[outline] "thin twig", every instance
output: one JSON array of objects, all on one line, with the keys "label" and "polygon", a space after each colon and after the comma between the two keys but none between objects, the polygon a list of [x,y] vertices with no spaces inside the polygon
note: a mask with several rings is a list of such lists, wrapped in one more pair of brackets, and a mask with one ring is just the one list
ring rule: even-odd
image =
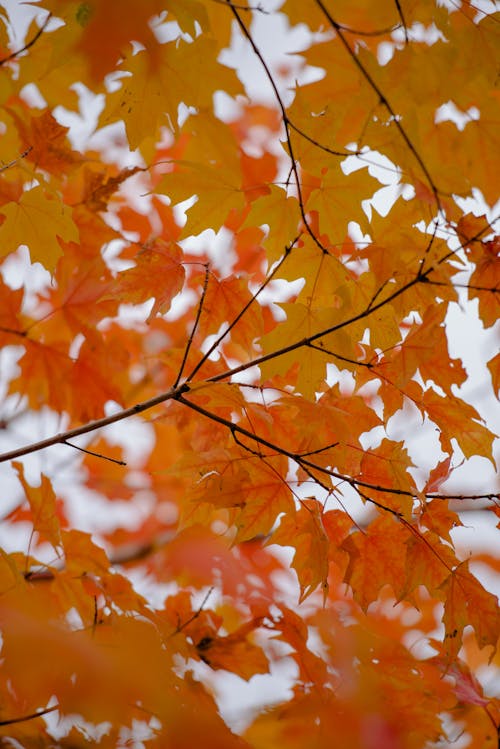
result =
[{"label": "thin twig", "polygon": [[367,502],[369,502],[380,509],[387,512],[395,517],[399,521],[403,520],[403,513],[395,509],[382,504],[366,494],[362,491],[358,489],[358,493],[361,498]]},{"label": "thin twig", "polygon": [[214,589],[213,585],[209,589],[199,607],[193,614],[193,615],[181,624],[179,624],[175,630],[170,636],[171,637],[179,633],[184,629],[197,618],[199,617],[205,606]]},{"label": "thin twig", "polygon": [[460,288],[478,291],[488,292],[497,294],[500,293],[500,286],[492,287],[488,287],[470,284],[462,283],[456,283],[452,281],[448,282],[438,281],[434,281],[430,279],[426,282],[432,286],[449,287],[456,288]]},{"label": "thin twig", "polygon": [[381,104],[384,106],[390,115],[395,126],[419,165],[429,185],[434,197],[438,211],[441,211],[441,204],[439,196],[439,192],[431,175],[425,163],[412,142],[398,118],[397,114],[383,92],[375,81],[370,73],[361,62],[358,56],[352,49],[345,37],[342,28],[334,19],[321,0],[314,0],[323,13],[332,27],[336,32],[341,42],[354,63],[358,68],[369,85],[377,95]]},{"label": "thin twig", "polygon": [[393,32],[401,28],[402,24],[398,23],[391,26],[376,30],[372,31],[366,31],[354,28],[341,24],[338,25],[344,32],[355,35],[367,37],[376,37],[385,35]]},{"label": "thin twig", "polygon": [[401,20],[401,26],[403,27],[405,36],[405,41],[407,45],[409,43],[409,39],[407,26],[402,8],[400,2],[400,0],[394,0],[399,16]]},{"label": "thin twig", "polygon": [[[208,410],[180,394],[176,400],[209,419],[226,427],[234,436],[235,432],[255,442],[287,457],[302,467],[308,468],[312,471],[317,471],[348,484],[356,490],[360,487],[381,493],[385,493],[402,496],[414,497],[419,494],[417,490],[413,491],[378,485],[341,473],[317,464],[288,449],[254,433],[238,424]],[[492,493],[477,496],[474,498],[492,498]],[[433,493],[430,498],[437,498]],[[463,495],[462,499],[471,498]]]},{"label": "thin twig", "polygon": [[191,381],[203,365],[236,325],[262,292],[276,275],[276,274],[288,256],[301,235],[300,234],[286,247],[283,255],[248,302],[244,305],[237,315],[204,354],[186,379],[187,382]]},{"label": "thin twig", "polygon": [[86,454],[106,460],[119,465],[126,466],[127,464],[125,461],[119,460],[91,450],[76,445],[68,441],[69,440],[65,440],[61,443],[71,447]]},{"label": "thin twig", "polygon": [[26,51],[34,45],[44,31],[50,20],[52,16],[50,11],[41,27],[30,41],[20,49],[12,53],[5,58],[0,60],[0,66],[4,65],[4,64],[18,56],[22,53]]},{"label": "thin twig", "polygon": [[186,346],[180,368],[173,387],[176,388],[181,380],[184,369],[189,353],[200,319],[207,291],[209,278],[209,266],[208,262],[205,266],[205,275],[203,289],[197,309],[195,320]]},{"label": "thin twig", "polygon": [[[37,442],[0,454],[0,463],[38,451],[56,444],[60,444],[77,436],[88,433],[151,409],[160,404],[170,400],[177,400],[182,402],[182,394],[189,391],[189,385],[185,383],[175,388],[171,388],[150,399],[115,413],[110,416],[95,420],[78,427]],[[306,346],[319,339],[369,316],[407,291],[420,282],[424,283],[428,282],[428,277],[436,268],[430,267],[423,273],[419,271],[413,278],[380,302],[337,324],[268,354],[263,355],[206,379],[207,384],[226,380],[243,371]],[[439,265],[458,252],[460,248],[456,248],[437,260],[434,265]],[[467,240],[469,242],[482,236],[489,228],[491,224],[481,229],[474,237]]]},{"label": "thin twig", "polygon": [[[363,151],[337,151],[330,148],[320,143],[316,140],[310,136],[288,119],[288,123],[289,127],[299,134],[303,138],[323,151],[332,155],[346,158],[351,156],[355,156],[359,157]],[[379,166],[378,162],[375,166]]]},{"label": "thin twig", "polygon": [[73,438],[96,430],[151,409],[156,406],[169,400],[175,399],[186,389],[186,385],[181,385],[176,388],[172,388],[152,398],[128,408],[119,411],[109,416],[88,422],[85,424],[67,431],[39,441],[35,443],[9,451],[0,455],[0,463],[20,457],[46,448],[56,444],[62,444]]},{"label": "thin twig", "polygon": [[[0,169],[0,173],[16,165],[20,159],[26,158],[33,148],[33,146],[30,146],[24,150],[17,158],[8,163],[1,166]],[[1,329],[7,332],[18,332],[7,329]]]},{"label": "thin twig", "polygon": [[20,717],[3,720],[0,720],[0,726],[5,726],[19,723],[31,720],[42,716],[55,711],[59,709],[59,705],[57,705],[52,707],[43,709],[30,714],[25,715]]},{"label": "thin twig", "polygon": [[310,226],[306,215],[298,169],[291,140],[288,116],[282,99],[273,76],[262,54],[245,25],[238,12],[231,4],[230,0],[225,0],[227,4],[231,9],[241,30],[253,49],[263,68],[271,86],[280,110],[285,131],[285,137],[291,162],[291,171],[293,172],[301,216],[307,232],[311,237],[314,242],[325,254],[329,254],[327,250],[315,234]]},{"label": "thin twig", "polygon": [[476,241],[480,240],[482,236],[491,230],[493,230],[494,225],[500,220],[500,214],[498,214],[484,227],[473,236],[462,240],[458,237],[460,241],[459,246],[454,249],[452,249],[436,261],[436,265],[440,265],[442,264],[462,250],[468,245]]}]

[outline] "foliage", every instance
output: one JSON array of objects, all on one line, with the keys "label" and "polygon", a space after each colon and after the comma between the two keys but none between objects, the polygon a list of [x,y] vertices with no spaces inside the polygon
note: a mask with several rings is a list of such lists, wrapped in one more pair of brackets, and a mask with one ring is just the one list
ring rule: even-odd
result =
[{"label": "foliage", "polygon": [[[23,42],[14,36],[19,19],[1,10],[1,250],[0,339],[7,368],[2,429],[12,448],[1,457],[7,465],[2,563],[0,744],[28,747],[140,746],[151,747],[307,747],[417,748],[434,746],[496,747],[500,704],[478,681],[497,667],[500,624],[497,598],[476,576],[478,565],[498,571],[498,560],[485,552],[476,558],[454,544],[464,509],[477,506],[491,518],[500,514],[495,486],[470,493],[452,489],[460,461],[493,461],[494,435],[464,395],[469,373],[451,350],[449,315],[459,304],[478,313],[485,330],[498,321],[500,263],[491,207],[498,195],[498,18],[468,2],[307,0],[252,6],[227,0],[41,0]],[[245,681],[271,678],[284,663],[292,674],[288,694],[256,711],[236,735],[218,713],[216,672],[228,672]],[[302,38],[303,49],[284,67],[273,66],[263,40],[279,14],[283,39]],[[227,53],[227,47],[247,49],[262,80],[260,95],[252,94],[245,64]],[[95,132],[91,139],[67,127],[97,109]],[[495,395],[500,387],[498,355],[487,363]],[[429,442],[423,459],[414,448],[419,433]],[[33,437],[18,440],[24,427]]]}]

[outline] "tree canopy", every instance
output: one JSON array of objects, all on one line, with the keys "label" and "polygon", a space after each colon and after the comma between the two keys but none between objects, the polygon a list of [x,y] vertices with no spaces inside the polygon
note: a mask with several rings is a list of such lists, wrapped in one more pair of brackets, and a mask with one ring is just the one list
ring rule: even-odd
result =
[{"label": "tree canopy", "polygon": [[[0,7],[0,342],[4,396],[0,416],[4,484],[0,558],[0,745],[11,747],[277,748],[421,749],[442,746],[495,749],[500,713],[492,682],[498,673],[500,617],[494,585],[499,555],[458,543],[459,533],[479,511],[493,532],[500,515],[493,426],[467,391],[472,375],[452,341],[462,333],[450,319],[460,309],[494,340],[500,307],[499,235],[495,233],[499,138],[499,17],[487,3],[425,0],[261,0],[44,0]],[[259,683],[286,673],[287,688],[233,725],[222,708],[218,686],[224,678]],[[482,362],[489,402],[499,402],[500,354],[490,349]],[[468,465],[477,484],[463,481]]]}]

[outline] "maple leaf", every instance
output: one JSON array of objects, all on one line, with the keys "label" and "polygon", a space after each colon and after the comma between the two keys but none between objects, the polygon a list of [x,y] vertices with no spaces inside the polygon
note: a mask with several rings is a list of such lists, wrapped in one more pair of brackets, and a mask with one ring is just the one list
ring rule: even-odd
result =
[{"label": "maple leaf", "polygon": [[40,487],[31,487],[27,482],[25,478],[23,465],[20,463],[13,463],[13,466],[17,472],[19,480],[23,488],[31,509],[33,522],[33,529],[39,533],[41,537],[49,541],[56,551],[61,547],[61,534],[59,522],[56,512],[56,497],[50,479],[46,476],[42,474]]},{"label": "maple leaf", "polygon": [[185,161],[180,163],[175,171],[165,175],[157,189],[162,193],[168,196],[172,203],[176,205],[195,195],[197,200],[188,210],[187,222],[183,230],[183,236],[195,235],[209,227],[218,230],[225,222],[231,209],[242,210],[245,204],[245,198],[241,185],[241,173]]},{"label": "maple leaf", "polygon": [[168,312],[173,298],[182,290],[185,274],[182,264],[182,251],[176,244],[157,240],[152,244],[142,248],[137,255],[135,267],[119,272],[110,292],[105,295],[103,299],[115,298],[127,303],[138,304],[144,302],[154,297],[155,301],[146,322],[153,320],[156,315]]},{"label": "maple leaf", "polygon": [[454,571],[448,577],[443,584],[442,588],[446,595],[443,617],[443,623],[445,627],[445,636],[444,651],[449,662],[455,659],[461,647],[464,628],[470,623],[474,628],[479,647],[492,646],[491,658],[495,654],[498,642],[498,633],[500,629],[500,614],[497,597],[485,590],[479,581],[469,572],[467,563],[463,563]]},{"label": "maple leaf", "polygon": [[[500,271],[500,237],[496,236],[492,241],[482,243],[483,252],[480,260],[476,263],[476,268],[470,279],[471,287],[469,291],[469,298],[479,298],[479,309],[481,318],[484,323],[485,327],[489,327],[497,321],[500,314],[500,308],[498,288],[499,288],[498,279]],[[475,289],[476,286],[480,288]]]},{"label": "maple leaf", "polygon": [[300,218],[299,204],[296,198],[287,196],[284,190],[275,185],[271,185],[268,194],[260,197],[254,202],[245,220],[245,225],[249,226],[256,225],[266,225],[268,229],[265,241],[267,256],[270,264],[280,258],[289,242],[296,236]]},{"label": "maple leaf", "polygon": [[439,536],[447,540],[450,545],[452,545],[452,539],[449,532],[455,527],[463,525],[457,513],[450,510],[447,505],[446,501],[440,500],[433,500],[425,505],[425,510],[422,516],[422,524],[438,532]]},{"label": "maple leaf", "polygon": [[390,584],[397,598],[402,595],[405,576],[406,553],[405,536],[401,529],[395,532],[393,519],[384,516],[379,518],[371,524],[366,535],[359,533],[348,537],[343,544],[343,548],[349,555],[350,559],[345,578],[347,583],[352,587],[355,598],[365,610],[369,604],[376,600],[383,585]]},{"label": "maple leaf", "polygon": [[[214,276],[210,276],[207,286],[200,318],[200,330],[205,334],[219,330],[224,323],[228,325],[235,322],[243,305],[250,304],[252,297],[246,278],[232,276],[220,279]],[[251,353],[255,350],[254,341],[259,338],[263,330],[263,324],[261,308],[257,303],[250,306],[248,311],[237,324],[232,327],[230,334],[232,342],[239,346],[246,352]]]},{"label": "maple leaf", "polygon": [[112,95],[101,116],[101,122],[107,123],[123,118],[132,150],[139,147],[145,138],[154,136],[160,123],[177,131],[178,123],[178,109],[181,102],[190,106],[204,108],[209,106],[215,89],[207,84],[207,80],[233,94],[240,93],[241,89],[237,79],[232,71],[216,61],[214,57],[216,42],[203,36],[199,36],[189,43],[181,40],[147,48],[125,59],[120,68],[128,74],[123,80],[123,87]]},{"label": "maple leaf", "polygon": [[488,362],[488,368],[491,374],[492,382],[494,391],[497,395],[500,390],[500,355],[499,353]]},{"label": "maple leaf", "polygon": [[379,447],[366,451],[361,463],[361,474],[364,480],[371,484],[379,487],[390,486],[404,493],[396,498],[382,491],[377,492],[377,501],[387,507],[398,510],[399,514],[409,519],[411,518],[413,501],[412,494],[417,492],[409,470],[413,465],[402,443],[395,443],[384,439]]},{"label": "maple leaf", "polygon": [[67,135],[69,128],[62,126],[54,117],[50,111],[46,110],[40,115],[32,116],[28,123],[14,110],[6,108],[14,120],[18,129],[23,149],[27,151],[26,158],[34,163],[35,167],[52,172],[65,172],[76,168],[83,160],[79,153],[71,149]]},{"label": "maple leaf", "polygon": [[91,76],[97,80],[102,78],[115,67],[124,50],[125,44],[133,39],[149,47],[154,42],[154,35],[148,22],[154,13],[160,13],[163,9],[163,4],[158,0],[154,0],[144,5],[138,5],[132,0],[103,2],[98,0],[87,4],[80,5],[76,14],[76,19],[81,29],[81,35],[76,46],[77,50],[82,52],[89,64]]},{"label": "maple leaf", "polygon": [[21,309],[24,293],[23,289],[13,290],[9,287],[0,278],[0,342],[5,346],[8,342],[12,343],[13,336],[23,337],[24,333],[22,326]]},{"label": "maple leaf", "polygon": [[224,669],[236,674],[244,679],[248,680],[258,673],[269,673],[269,664],[261,648],[248,641],[248,636],[260,623],[252,621],[242,626],[228,636],[211,638],[206,636],[196,644],[196,649],[203,661],[213,669]]},{"label": "maple leaf", "polygon": [[84,172],[84,182],[83,201],[89,210],[94,212],[107,210],[109,199],[118,189],[123,182],[141,170],[137,167],[131,167],[122,170],[114,176],[111,176],[105,172],[95,172],[89,169]]},{"label": "maple leaf", "polygon": [[269,459],[265,462],[252,466],[248,476],[248,483],[245,488],[245,496],[236,521],[238,529],[236,539],[239,542],[248,540],[260,535],[267,535],[280,513],[286,513],[291,511],[293,504],[289,488],[282,478],[283,466],[283,461],[281,457]]},{"label": "maple leaf", "polygon": [[296,548],[293,564],[298,576],[301,590],[300,603],[309,596],[318,586],[322,586],[325,602],[328,592],[328,562],[329,540],[322,519],[322,506],[315,499],[301,500],[300,510],[294,516],[290,513],[281,518],[279,529],[271,536],[271,542],[284,545],[291,543]]},{"label": "maple leaf", "polygon": [[2,255],[15,251],[21,243],[29,246],[32,262],[40,262],[49,272],[54,270],[57,260],[62,254],[62,249],[58,239],[77,242],[79,238],[77,229],[71,217],[71,210],[55,198],[48,195],[40,185],[24,192],[18,203],[9,203],[1,207],[1,212],[6,219],[0,227],[0,242],[2,246]]},{"label": "maple leaf", "polygon": [[369,230],[369,222],[361,206],[361,200],[371,198],[375,190],[381,186],[367,171],[360,169],[347,175],[338,167],[325,169],[325,174],[320,179],[320,184],[312,189],[306,205],[309,211],[317,211],[320,218],[320,227],[321,233],[326,233],[332,242],[338,241],[345,233],[349,221],[357,221],[364,232]]},{"label": "maple leaf", "polygon": [[452,664],[447,664],[445,660],[436,656],[433,660],[442,669],[444,674],[453,678],[455,682],[454,691],[459,701],[463,703],[478,705],[484,707],[488,705],[490,700],[484,697],[483,690],[479,682],[464,662],[458,660]]},{"label": "maple leaf", "polygon": [[72,396],[68,386],[68,377],[73,364],[67,354],[65,343],[60,341],[49,345],[29,340],[26,345],[26,350],[19,362],[20,374],[18,378],[11,381],[10,386],[12,392],[19,392],[28,397],[28,402],[31,408],[38,410],[44,405],[48,405],[60,411],[66,410]]},{"label": "maple leaf", "polygon": [[444,451],[451,452],[450,440],[451,436],[456,439],[465,456],[469,457],[476,454],[481,454],[486,457],[495,465],[491,452],[494,436],[490,430],[481,423],[479,415],[475,409],[468,404],[458,401],[453,396],[444,398],[430,388],[424,394],[422,400],[431,419],[441,428],[440,438]]}]

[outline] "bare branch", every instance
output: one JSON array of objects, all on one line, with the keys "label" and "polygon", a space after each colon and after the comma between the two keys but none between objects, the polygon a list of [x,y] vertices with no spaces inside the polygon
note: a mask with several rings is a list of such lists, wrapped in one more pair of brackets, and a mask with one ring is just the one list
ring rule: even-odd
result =
[{"label": "bare branch", "polygon": [[181,385],[176,388],[172,388],[148,400],[117,412],[109,416],[99,419],[91,421],[81,426],[39,441],[26,446],[9,451],[0,455],[0,463],[20,457],[46,448],[56,444],[62,444],[73,438],[99,429],[127,418],[137,415],[171,399],[177,399],[180,394],[186,390],[186,385]]},{"label": "bare branch", "polygon": [[179,633],[184,629],[197,618],[199,617],[205,606],[214,589],[213,587],[210,587],[199,607],[186,621],[181,624],[180,623],[170,636],[171,637]]},{"label": "bare branch", "polygon": [[[295,462],[300,466],[318,472],[349,484],[358,492],[360,487],[381,493],[411,497],[417,497],[417,492],[374,484],[333,470],[317,464],[305,458],[301,454],[293,452],[282,446],[270,441],[231,421],[204,408],[180,394],[176,400],[202,415],[224,426],[232,433],[233,437],[237,433],[253,441],[287,457]],[[490,494],[474,495],[474,498],[491,498],[497,495]],[[430,494],[428,498],[436,498],[441,495]],[[370,499],[375,505],[384,507],[374,500]],[[462,499],[469,499],[472,497],[463,495]]]},{"label": "bare branch", "polygon": [[[8,163],[1,166],[0,169],[0,173],[15,166],[20,160],[26,158],[31,151],[33,147],[29,146],[25,151],[20,154],[18,158],[14,159]],[[9,332],[20,335],[25,335],[25,333],[4,328],[0,329],[4,332]]]},{"label": "bare branch", "polygon": [[[147,400],[103,418],[95,420],[71,430],[20,448],[0,454],[0,463],[38,451],[56,444],[61,444],[80,435],[95,431],[108,425],[149,410],[160,404],[170,400],[175,400],[186,403],[182,398],[182,394],[189,391],[189,385],[184,383],[159,394]],[[213,383],[226,380],[243,371],[283,355],[307,346],[336,331],[349,326],[358,321],[368,317],[381,308],[406,292],[418,283],[427,283],[429,276],[434,270],[434,265],[423,272],[419,270],[415,277],[375,305],[369,306],[357,314],[332,326],[270,353],[261,356],[207,379],[207,382]],[[435,262],[439,265],[458,252],[458,248],[447,253]],[[481,236],[488,230],[488,226],[477,233],[469,242]]]}]

